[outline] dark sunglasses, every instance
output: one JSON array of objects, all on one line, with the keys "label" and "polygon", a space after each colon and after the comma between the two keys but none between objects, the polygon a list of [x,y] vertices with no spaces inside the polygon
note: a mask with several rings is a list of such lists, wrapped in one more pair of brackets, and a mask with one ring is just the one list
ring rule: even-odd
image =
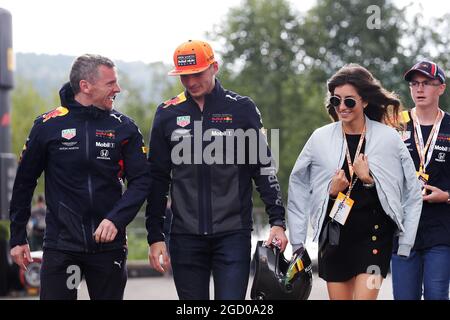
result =
[{"label": "dark sunglasses", "polygon": [[[356,103],[356,99],[352,98],[349,97],[344,99],[344,105],[349,108],[351,108],[355,107]],[[335,107],[339,107],[342,99],[336,96],[332,96],[329,100],[330,104]]]}]

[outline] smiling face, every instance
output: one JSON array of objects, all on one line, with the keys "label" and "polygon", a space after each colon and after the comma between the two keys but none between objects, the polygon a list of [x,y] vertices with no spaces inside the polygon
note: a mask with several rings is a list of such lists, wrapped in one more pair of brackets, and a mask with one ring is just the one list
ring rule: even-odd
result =
[{"label": "smiling face", "polygon": [[96,79],[92,83],[87,81],[87,89],[88,87],[87,95],[91,104],[101,109],[106,110],[111,110],[113,107],[113,102],[116,96],[121,90],[118,83],[117,74],[115,68],[111,68],[103,65],[100,65],[97,70],[98,72]]},{"label": "smiling face", "polygon": [[[367,104],[368,103],[364,102],[357,92],[355,86],[348,84],[336,87],[334,91],[334,96],[341,100],[339,105],[334,107],[339,119],[343,124],[345,126],[356,126],[362,122],[360,121],[364,122],[364,109]],[[346,98],[350,98],[354,100],[354,107],[351,108],[346,106],[344,102]]]},{"label": "smiling face", "polygon": [[[414,86],[410,85],[410,90],[411,96],[417,108],[422,108],[439,107],[439,97],[444,93],[445,89],[445,84],[441,84],[439,80],[434,80],[427,77],[417,72],[412,76],[410,84],[416,82],[420,84]],[[429,85],[424,85],[424,83],[427,84]]]}]

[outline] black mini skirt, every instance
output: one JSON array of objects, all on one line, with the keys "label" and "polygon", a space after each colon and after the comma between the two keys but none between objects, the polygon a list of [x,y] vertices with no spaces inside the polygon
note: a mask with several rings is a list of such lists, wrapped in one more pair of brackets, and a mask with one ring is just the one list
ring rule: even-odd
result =
[{"label": "black mini skirt", "polygon": [[[335,246],[326,244],[319,250],[319,277],[328,282],[345,282],[360,274],[380,274],[384,279],[389,271],[392,250],[394,233],[397,228],[395,223],[392,220],[384,211],[380,205],[371,208],[367,208],[356,209],[351,211],[344,226],[340,225],[340,231],[339,244]],[[324,226],[330,220],[329,213],[331,206],[329,206],[326,219],[324,219]],[[321,234],[324,229],[322,226]]]}]

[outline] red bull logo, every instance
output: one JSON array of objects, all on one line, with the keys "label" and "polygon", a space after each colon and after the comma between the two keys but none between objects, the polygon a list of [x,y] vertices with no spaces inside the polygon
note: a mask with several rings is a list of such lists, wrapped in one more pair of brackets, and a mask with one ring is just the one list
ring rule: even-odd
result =
[{"label": "red bull logo", "polygon": [[211,120],[214,123],[232,123],[233,121],[233,116],[230,114],[213,114]]},{"label": "red bull logo", "polygon": [[96,132],[96,137],[102,138],[115,139],[115,130],[103,130],[97,129]]},{"label": "red bull logo", "polygon": [[69,110],[66,108],[61,106],[49,112],[43,116],[43,121],[44,123],[49,120],[53,118],[64,116],[69,113]]},{"label": "red bull logo", "polygon": [[165,108],[171,105],[176,105],[181,103],[185,101],[186,101],[186,97],[184,93],[184,91],[177,96],[176,97],[166,101],[164,103],[165,106],[163,107]]}]

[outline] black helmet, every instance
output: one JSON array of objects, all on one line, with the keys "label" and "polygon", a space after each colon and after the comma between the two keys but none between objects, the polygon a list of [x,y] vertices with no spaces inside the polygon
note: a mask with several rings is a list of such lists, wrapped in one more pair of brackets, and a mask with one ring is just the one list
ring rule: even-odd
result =
[{"label": "black helmet", "polygon": [[251,298],[255,300],[307,300],[310,294],[312,287],[312,264],[309,256],[305,248],[301,247],[294,252],[291,261],[286,260],[283,254],[277,246],[271,245],[267,245],[262,241],[258,241],[254,255],[255,265],[255,275],[251,291]]}]

